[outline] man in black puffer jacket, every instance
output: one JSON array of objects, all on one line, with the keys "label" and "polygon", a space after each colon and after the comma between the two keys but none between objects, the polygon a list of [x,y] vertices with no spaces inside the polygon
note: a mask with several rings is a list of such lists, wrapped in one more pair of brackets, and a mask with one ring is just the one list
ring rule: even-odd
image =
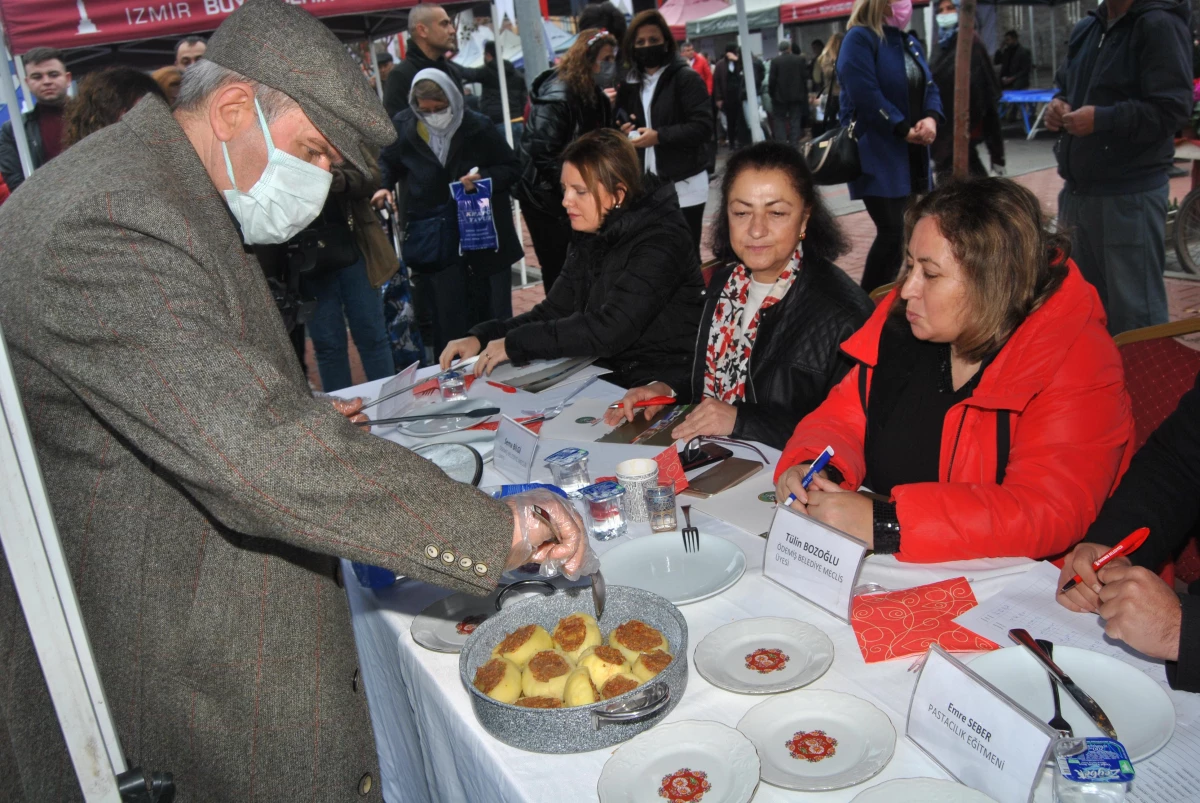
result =
[{"label": "man in black puffer jacket", "polygon": [[385,83],[384,106],[390,118],[408,109],[410,88],[414,77],[421,69],[432,68],[439,69],[449,75],[461,93],[462,83],[458,66],[445,58],[446,51],[457,50],[457,36],[453,21],[441,6],[429,4],[415,6],[409,14],[408,29],[410,36],[407,53],[403,61],[391,70]]},{"label": "man in black puffer jacket", "polygon": [[1175,132],[1185,124],[1192,110],[1190,7],[1182,0],[1107,0],[1072,31],[1065,63],[1055,82],[1061,90],[1046,112],[1046,127],[1061,133],[1055,147],[1060,173],[1066,183],[1059,197],[1059,227],[1072,231],[1073,256],[1085,278],[1095,286],[1108,314],[1108,327],[1111,333],[1167,322],[1169,313],[1162,274],[1165,266],[1165,225],[1168,197],[1168,171],[1173,161]]}]

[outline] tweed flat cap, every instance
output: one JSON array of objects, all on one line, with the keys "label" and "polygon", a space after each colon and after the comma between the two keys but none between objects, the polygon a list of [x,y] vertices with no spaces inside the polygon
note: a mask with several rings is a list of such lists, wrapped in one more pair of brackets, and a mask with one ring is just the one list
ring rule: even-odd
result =
[{"label": "tweed flat cap", "polygon": [[359,143],[379,149],[396,138],[394,127],[361,70],[331,30],[306,11],[280,0],[247,0],[244,4],[227,17],[208,42],[205,58],[228,69],[284,93],[296,101],[311,121],[345,159],[367,175],[371,174]]}]

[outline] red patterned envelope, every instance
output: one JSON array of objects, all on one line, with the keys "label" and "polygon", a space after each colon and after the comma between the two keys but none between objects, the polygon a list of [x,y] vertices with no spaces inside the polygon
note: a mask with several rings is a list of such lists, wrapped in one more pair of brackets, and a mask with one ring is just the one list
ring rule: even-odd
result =
[{"label": "red patterned envelope", "polygon": [[688,487],[688,482],[676,449],[673,444],[654,458],[659,467],[658,484],[665,485],[673,483],[676,495]]},{"label": "red patterned envelope", "polygon": [[900,591],[854,597],[850,620],[866,663],[876,662],[922,654],[933,642],[950,652],[991,651],[999,648],[997,644],[955,624],[952,620],[978,604],[964,576]]}]

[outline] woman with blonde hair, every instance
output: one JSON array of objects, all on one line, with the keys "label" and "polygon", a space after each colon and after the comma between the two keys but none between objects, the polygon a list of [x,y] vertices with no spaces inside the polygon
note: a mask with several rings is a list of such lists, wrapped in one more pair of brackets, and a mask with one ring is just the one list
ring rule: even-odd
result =
[{"label": "woman with blonde hair", "polygon": [[[987,178],[946,184],[919,200],[907,211],[908,257],[898,284],[862,328],[842,344],[842,351],[857,363],[817,409],[798,424],[776,470],[777,498],[795,494],[798,509],[865,542],[876,553],[895,553],[900,560],[928,563],[1013,555],[1045,560],[1063,554],[1081,539],[1116,486],[1132,455],[1134,427],[1120,356],[1105,326],[1105,311],[1096,292],[1069,258],[1069,238],[1048,232],[1048,222],[1034,194],[1005,179]],[[835,450],[829,468],[805,490],[800,483],[808,465],[829,445]],[[864,485],[875,497],[853,492]]]},{"label": "woman with blonde hair", "polygon": [[868,291],[894,280],[902,262],[904,238],[904,210],[910,197],[926,192],[932,185],[929,149],[943,120],[940,95],[920,44],[904,31],[912,16],[912,0],[856,0],[836,63],[837,77],[841,87],[839,125],[846,126],[855,121],[862,175],[849,183],[850,198],[862,200],[878,231],[867,257],[861,284]]},{"label": "woman with blonde hair", "polygon": [[813,74],[818,80],[813,100],[821,111],[821,120],[814,125],[813,136],[817,136],[835,125],[839,115],[841,86],[837,79],[836,66],[844,34],[834,33],[815,60],[813,67]]},{"label": "woman with blonde hair", "polygon": [[570,239],[571,228],[562,207],[563,194],[560,185],[561,156],[566,147],[585,132],[614,127],[613,101],[617,92],[611,88],[615,80],[617,39],[605,29],[590,29],[579,32],[575,42],[555,67],[534,79],[529,99],[530,110],[521,141],[522,179],[514,193],[520,202],[539,262],[545,290],[549,292],[562,269]]}]

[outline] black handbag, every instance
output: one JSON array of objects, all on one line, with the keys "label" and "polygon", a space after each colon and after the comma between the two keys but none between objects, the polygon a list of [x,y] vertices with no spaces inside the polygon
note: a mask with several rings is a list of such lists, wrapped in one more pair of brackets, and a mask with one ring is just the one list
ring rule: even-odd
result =
[{"label": "black handbag", "polygon": [[803,148],[803,155],[817,185],[834,185],[847,183],[856,179],[862,175],[862,170],[855,128],[856,123],[852,120],[849,126],[834,128],[805,144]]},{"label": "black handbag", "polygon": [[405,228],[405,235],[401,253],[406,266],[419,273],[430,273],[440,271],[458,259],[458,225],[456,204],[452,201],[430,214],[414,218],[411,209]]},{"label": "black handbag", "polygon": [[362,255],[357,245],[352,216],[343,219],[336,199],[331,195],[316,220],[286,244],[286,252],[293,270],[303,279],[314,279],[340,270],[358,262]]}]

